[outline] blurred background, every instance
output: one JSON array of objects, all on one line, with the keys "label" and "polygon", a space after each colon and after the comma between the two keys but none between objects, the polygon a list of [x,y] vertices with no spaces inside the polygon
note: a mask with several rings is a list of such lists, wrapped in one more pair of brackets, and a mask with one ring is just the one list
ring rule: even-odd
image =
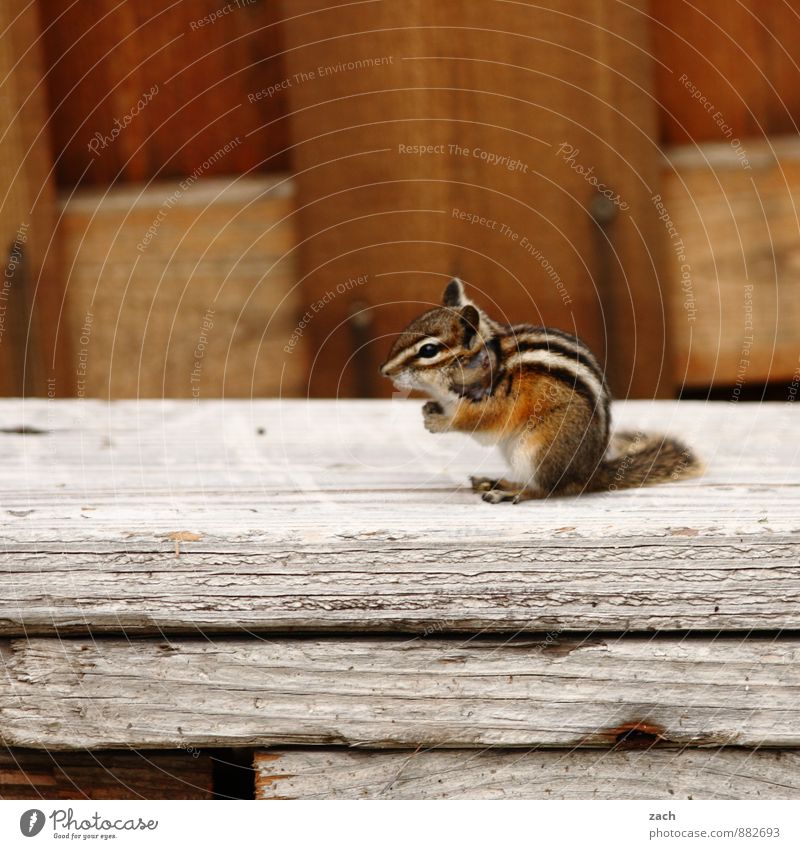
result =
[{"label": "blurred background", "polygon": [[392,392],[376,371],[395,335],[410,318],[437,301],[450,275],[460,275],[481,305],[501,319],[551,324],[582,335],[603,359],[616,396],[794,400],[800,386],[800,243],[798,236],[800,77],[800,1],[564,0],[557,2],[371,0],[342,4],[296,0],[37,0],[0,6],[2,98],[0,249],[5,255],[0,291],[0,394],[99,398],[340,397],[379,396]]}]

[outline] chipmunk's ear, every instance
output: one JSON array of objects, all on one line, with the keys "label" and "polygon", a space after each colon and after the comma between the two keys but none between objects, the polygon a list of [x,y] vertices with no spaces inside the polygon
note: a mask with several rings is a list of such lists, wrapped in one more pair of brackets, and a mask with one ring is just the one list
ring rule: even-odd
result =
[{"label": "chipmunk's ear", "polygon": [[443,296],[443,306],[447,307],[456,308],[460,307],[466,303],[466,299],[462,282],[457,278],[453,278],[445,288]]},{"label": "chipmunk's ear", "polygon": [[472,341],[475,335],[478,333],[480,321],[480,315],[477,309],[474,305],[469,304],[461,308],[460,313],[460,318],[464,333],[464,344],[469,345]]}]

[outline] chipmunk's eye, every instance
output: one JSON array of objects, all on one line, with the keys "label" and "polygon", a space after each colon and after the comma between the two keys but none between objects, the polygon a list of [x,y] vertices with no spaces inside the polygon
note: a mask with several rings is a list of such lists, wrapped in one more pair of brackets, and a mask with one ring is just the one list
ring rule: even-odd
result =
[{"label": "chipmunk's eye", "polygon": [[437,344],[429,343],[422,346],[418,352],[418,357],[423,358],[429,358],[433,357],[441,350],[441,346]]}]

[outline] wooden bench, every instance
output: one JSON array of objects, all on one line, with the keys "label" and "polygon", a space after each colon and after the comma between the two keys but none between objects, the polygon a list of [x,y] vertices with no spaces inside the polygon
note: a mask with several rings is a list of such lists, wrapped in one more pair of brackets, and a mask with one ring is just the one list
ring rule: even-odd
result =
[{"label": "wooden bench", "polygon": [[0,626],[5,674],[0,681],[0,734],[7,747],[56,751],[254,749],[257,797],[800,798],[800,640],[800,500],[797,414],[791,404],[619,403],[613,411],[617,426],[678,434],[699,449],[708,467],[703,479],[632,491],[490,507],[468,490],[467,476],[503,471],[498,456],[461,435],[429,436],[422,428],[419,402],[0,401],[0,487],[2,495]]}]

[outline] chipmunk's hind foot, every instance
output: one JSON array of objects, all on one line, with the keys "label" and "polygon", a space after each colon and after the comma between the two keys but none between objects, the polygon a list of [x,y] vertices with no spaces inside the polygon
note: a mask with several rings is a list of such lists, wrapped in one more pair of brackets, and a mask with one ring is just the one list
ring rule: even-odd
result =
[{"label": "chipmunk's hind foot", "polygon": [[[483,500],[490,504],[510,503],[517,504],[524,501],[537,499],[542,497],[540,492],[524,488],[512,484],[506,487],[497,487],[488,491],[484,491],[482,495]],[[507,484],[507,480],[501,482]]]}]

